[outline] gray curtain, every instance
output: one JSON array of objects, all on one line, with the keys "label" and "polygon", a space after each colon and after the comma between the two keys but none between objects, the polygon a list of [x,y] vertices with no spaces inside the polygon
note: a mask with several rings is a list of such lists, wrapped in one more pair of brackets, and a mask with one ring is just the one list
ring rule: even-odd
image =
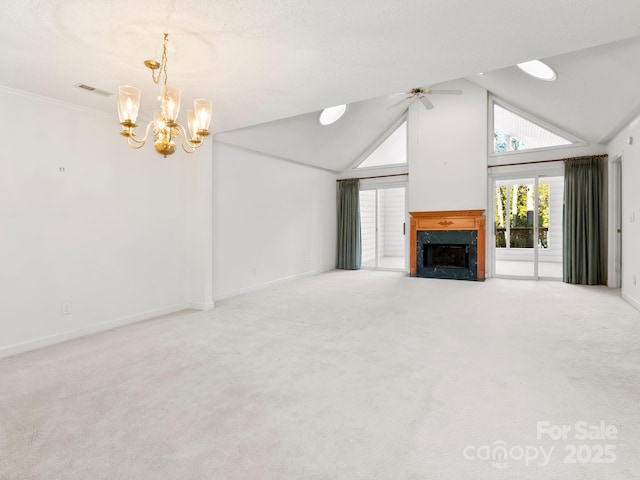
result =
[{"label": "gray curtain", "polygon": [[355,179],[338,181],[338,197],[337,202],[338,210],[337,214],[338,222],[337,231],[338,235],[337,254],[337,269],[359,270],[361,266],[361,232],[359,202],[359,180]]},{"label": "gray curtain", "polygon": [[606,283],[606,221],[605,168],[606,155],[565,160],[564,223],[563,256],[563,279],[565,283],[594,285]]}]

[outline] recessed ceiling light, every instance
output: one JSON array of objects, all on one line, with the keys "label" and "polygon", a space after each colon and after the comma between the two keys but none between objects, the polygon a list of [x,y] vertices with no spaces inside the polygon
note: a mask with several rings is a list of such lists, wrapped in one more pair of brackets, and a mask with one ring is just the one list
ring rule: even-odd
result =
[{"label": "recessed ceiling light", "polygon": [[526,62],[517,64],[517,65],[521,70],[535,78],[546,81],[553,81],[557,79],[557,74],[551,67],[539,60],[534,60]]},{"label": "recessed ceiling light", "polygon": [[346,110],[346,104],[342,104],[337,106],[331,107],[325,109],[321,112],[319,117],[319,121],[321,125],[326,126],[330,125],[334,123],[342,117]]}]

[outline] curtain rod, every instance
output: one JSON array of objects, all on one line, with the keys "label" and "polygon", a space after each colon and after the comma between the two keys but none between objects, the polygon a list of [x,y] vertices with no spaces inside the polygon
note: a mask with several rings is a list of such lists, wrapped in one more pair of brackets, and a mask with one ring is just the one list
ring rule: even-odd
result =
[{"label": "curtain rod", "polygon": [[348,180],[359,179],[357,180],[370,179],[383,178],[390,177],[403,176],[407,176],[410,174],[406,173],[402,173],[404,174],[395,174],[383,175],[366,177],[354,178],[338,179],[335,181],[339,182]]},{"label": "curtain rod", "polygon": [[602,154],[598,155],[590,155],[578,157],[570,157],[561,159],[549,160],[532,161],[512,164],[507,164],[489,165],[488,168],[492,168],[508,166],[517,166],[521,165],[534,164],[554,162],[561,162],[567,160],[579,160],[593,158],[604,158],[608,157],[608,154]]}]

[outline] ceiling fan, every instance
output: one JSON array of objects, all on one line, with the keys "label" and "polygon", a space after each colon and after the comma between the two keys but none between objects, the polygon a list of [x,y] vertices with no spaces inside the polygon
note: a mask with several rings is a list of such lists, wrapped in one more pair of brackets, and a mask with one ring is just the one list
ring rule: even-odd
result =
[{"label": "ceiling fan", "polygon": [[418,87],[397,95],[406,95],[406,97],[390,107],[394,108],[408,100],[411,102],[418,100],[423,104],[425,108],[429,110],[435,107],[428,97],[429,95],[436,94],[441,94],[460,95],[464,92],[460,90],[436,89],[432,90],[426,87]]}]

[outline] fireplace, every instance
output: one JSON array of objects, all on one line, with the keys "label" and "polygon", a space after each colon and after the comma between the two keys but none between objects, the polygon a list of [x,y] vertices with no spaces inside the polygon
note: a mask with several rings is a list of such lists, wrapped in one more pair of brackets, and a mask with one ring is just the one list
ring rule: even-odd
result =
[{"label": "fireplace", "polygon": [[484,280],[485,218],[482,210],[463,211],[411,212],[411,254],[410,275],[415,276],[433,278],[442,278],[472,280]]}]

